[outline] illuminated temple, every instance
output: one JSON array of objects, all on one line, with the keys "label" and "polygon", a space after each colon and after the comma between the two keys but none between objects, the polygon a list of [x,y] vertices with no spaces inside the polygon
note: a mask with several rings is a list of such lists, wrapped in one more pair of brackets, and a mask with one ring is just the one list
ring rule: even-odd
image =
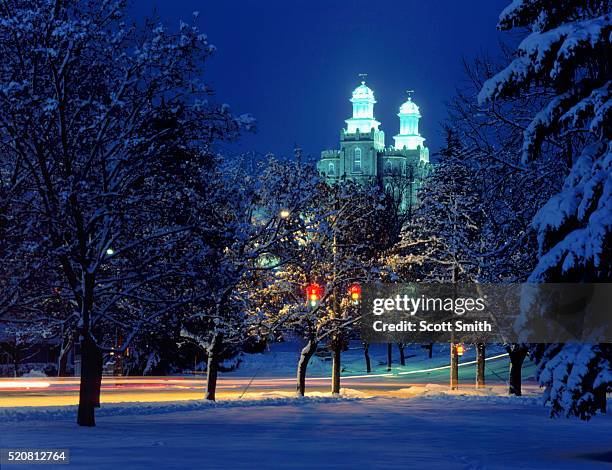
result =
[{"label": "illuminated temple", "polygon": [[330,182],[342,180],[351,180],[366,184],[380,184],[388,191],[401,192],[404,210],[416,205],[416,195],[421,182],[429,170],[429,150],[424,144],[425,139],[419,134],[419,120],[421,116],[419,109],[410,96],[399,108],[399,133],[393,137],[394,144],[386,148],[384,131],[380,129],[381,123],[375,118],[374,111],[375,99],[374,92],[363,81],[353,92],[350,100],[353,110],[352,117],[346,119],[346,127],[340,131],[340,150],[324,150],[317,165],[318,170]]}]

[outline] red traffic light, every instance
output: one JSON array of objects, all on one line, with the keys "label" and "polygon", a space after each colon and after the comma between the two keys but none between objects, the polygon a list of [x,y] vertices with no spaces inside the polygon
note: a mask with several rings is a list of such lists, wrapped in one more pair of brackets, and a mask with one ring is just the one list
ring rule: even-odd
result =
[{"label": "red traffic light", "polygon": [[309,284],[306,289],[306,294],[307,300],[312,306],[316,306],[323,296],[324,291],[323,287],[317,284]]},{"label": "red traffic light", "polygon": [[358,302],[361,300],[361,296],[362,292],[360,284],[357,283],[353,284],[349,287],[349,293],[350,297],[353,302]]}]

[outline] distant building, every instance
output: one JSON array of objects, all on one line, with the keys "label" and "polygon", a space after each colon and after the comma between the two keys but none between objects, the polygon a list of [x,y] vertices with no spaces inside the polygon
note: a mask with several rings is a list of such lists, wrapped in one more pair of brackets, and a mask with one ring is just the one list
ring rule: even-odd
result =
[{"label": "distant building", "polygon": [[399,133],[393,137],[394,146],[385,147],[385,135],[374,115],[374,106],[376,102],[373,91],[363,81],[353,92],[350,100],[353,108],[353,116],[346,120],[346,128],[340,131],[340,150],[324,150],[317,165],[319,171],[331,183],[341,180],[350,180],[366,184],[379,184],[388,191],[396,191],[398,186],[405,188],[401,193],[403,209],[408,210],[417,204],[417,192],[430,167],[429,160],[429,150],[424,144],[425,139],[420,135],[418,126],[421,115],[418,107],[410,97],[399,107]]}]

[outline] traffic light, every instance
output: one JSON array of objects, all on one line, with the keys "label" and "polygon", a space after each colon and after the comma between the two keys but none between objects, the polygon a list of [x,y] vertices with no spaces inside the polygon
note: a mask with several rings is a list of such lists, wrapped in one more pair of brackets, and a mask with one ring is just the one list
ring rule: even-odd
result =
[{"label": "traffic light", "polygon": [[361,298],[361,294],[362,292],[360,284],[356,283],[352,284],[349,288],[349,295],[351,299],[352,302],[356,304],[360,302]]},{"label": "traffic light", "polygon": [[316,307],[320,301],[323,296],[323,289],[320,285],[316,284],[311,284],[307,286],[306,291],[307,301],[312,307]]},{"label": "traffic light", "polygon": [[458,356],[462,356],[464,354],[465,350],[465,348],[463,344],[457,344],[456,347],[456,351]]}]

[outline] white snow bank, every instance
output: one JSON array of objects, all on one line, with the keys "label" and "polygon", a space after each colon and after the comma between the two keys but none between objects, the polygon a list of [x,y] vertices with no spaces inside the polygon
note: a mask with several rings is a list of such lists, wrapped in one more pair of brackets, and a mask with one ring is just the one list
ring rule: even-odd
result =
[{"label": "white snow bank", "polygon": [[[438,396],[411,399],[381,398],[362,400],[339,400],[330,398],[298,400],[294,399],[207,404],[198,410],[161,415],[135,416],[113,416],[98,420],[98,427],[87,429],[79,428],[73,420],[51,421],[23,420],[5,423],[0,415],[0,437],[3,448],[70,448],[70,470],[111,469],[142,470],[200,468],[212,469],[281,468],[309,470],[315,468],[415,468],[432,470],[465,469],[600,469],[611,463],[610,440],[612,433],[612,416],[602,416],[587,423],[577,420],[551,419],[541,405],[523,406],[531,400],[522,398]],[[111,408],[106,406],[99,415]]]},{"label": "white snow bank", "polygon": [[[322,396],[267,398],[251,400],[230,400],[224,401],[190,400],[173,403],[163,402],[144,403],[140,402],[130,402],[107,404],[96,410],[96,417],[163,414],[169,413],[194,411],[218,408],[240,408],[293,405],[291,406],[326,403],[359,399],[343,393],[340,397]],[[14,407],[0,408],[0,422],[25,421],[35,420],[46,421],[73,419],[77,412],[77,406],[56,406],[52,407]]]},{"label": "white snow bank", "polygon": [[23,377],[27,377],[31,378],[34,377],[39,378],[43,377],[46,378],[47,376],[45,373],[39,370],[38,370],[33,369],[28,372],[29,373],[23,374]]}]

